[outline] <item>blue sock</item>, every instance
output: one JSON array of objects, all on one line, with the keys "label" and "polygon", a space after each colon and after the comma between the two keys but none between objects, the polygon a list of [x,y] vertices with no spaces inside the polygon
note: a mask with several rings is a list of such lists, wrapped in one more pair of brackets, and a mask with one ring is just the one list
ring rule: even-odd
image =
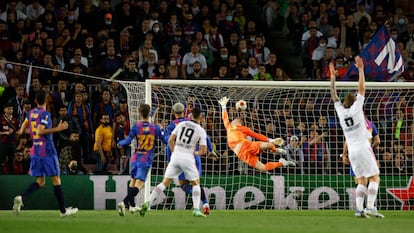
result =
[{"label": "blue sock", "polygon": [[28,196],[40,188],[39,184],[36,182],[33,183],[29,185],[29,186],[22,195],[22,199],[23,201],[27,199],[27,195]]},{"label": "blue sock", "polygon": [[201,190],[201,200],[203,205],[206,204],[208,204],[208,201],[206,197],[204,189],[201,187],[200,186]]},{"label": "blue sock", "polygon": [[135,207],[136,206],[135,201],[135,196],[139,193],[139,189],[135,187],[128,187],[128,192],[127,196],[123,199],[126,208],[129,208],[129,206]]},{"label": "blue sock", "polygon": [[139,189],[137,187],[133,187],[132,189],[131,187],[131,194],[130,198],[129,202],[130,200],[130,204],[133,208],[134,207],[136,206],[135,199],[135,198],[139,192]]},{"label": "blue sock", "polygon": [[61,213],[65,213],[66,211],[65,207],[63,191],[61,185],[56,185],[58,186],[54,186],[54,193],[59,205],[59,210],[60,208]]},{"label": "blue sock", "polygon": [[181,186],[182,190],[186,193],[191,195],[192,193],[192,185],[188,184],[183,184],[185,185]]}]

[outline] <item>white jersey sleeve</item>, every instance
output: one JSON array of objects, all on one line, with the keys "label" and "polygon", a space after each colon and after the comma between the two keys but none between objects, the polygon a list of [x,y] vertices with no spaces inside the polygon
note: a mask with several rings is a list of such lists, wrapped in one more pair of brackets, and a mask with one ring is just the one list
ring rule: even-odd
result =
[{"label": "white jersey sleeve", "polygon": [[176,135],[176,139],[175,143],[174,152],[178,152],[190,154],[193,154],[195,150],[197,144],[203,145],[207,145],[207,135],[204,129],[198,124],[192,121],[185,121],[180,123],[179,123],[173,131],[172,134]]}]

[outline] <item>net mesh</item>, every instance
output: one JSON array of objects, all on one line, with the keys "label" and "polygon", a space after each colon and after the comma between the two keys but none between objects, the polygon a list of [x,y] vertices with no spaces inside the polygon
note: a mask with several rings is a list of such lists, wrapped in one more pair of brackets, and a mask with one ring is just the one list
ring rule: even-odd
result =
[{"label": "net mesh", "polygon": [[[127,90],[131,124],[137,121],[137,106],[143,102],[151,103],[154,113],[153,120],[165,127],[173,118],[171,107],[179,101],[189,108],[197,105],[204,114],[203,125],[212,141],[214,149],[220,157],[217,161],[202,157],[203,171],[201,182],[210,200],[210,206],[215,209],[351,209],[355,207],[354,182],[349,173],[349,166],[344,164],[340,156],[343,152],[344,138],[330,96],[328,82],[299,83],[295,82],[208,82],[147,81],[147,90],[144,83],[120,82]],[[387,189],[406,188],[413,171],[412,139],[413,125],[412,107],[414,103],[412,85],[404,82],[404,86],[395,83],[384,85],[367,83],[365,114],[377,127],[381,143],[375,151],[381,170],[381,181],[377,204],[379,209],[401,209],[401,202]],[[287,158],[296,162],[297,168],[280,168],[264,173],[254,169],[241,162],[227,146],[226,133],[221,117],[221,110],[218,100],[224,96],[229,97],[228,109],[230,121],[240,116],[250,128],[271,138],[281,137],[285,139],[289,154]],[[179,188],[172,186],[155,204],[156,208],[169,208],[174,209],[191,208],[191,198],[185,196]],[[151,186],[155,186],[161,181],[166,165],[164,145],[159,144],[152,171]],[[356,91],[357,83],[338,83],[338,94],[342,100],[346,93]],[[258,159],[264,163],[278,160],[281,156],[271,153],[262,153]],[[245,112],[237,111],[234,106],[239,99],[246,100],[248,108]],[[293,147],[296,140],[299,148]]]}]

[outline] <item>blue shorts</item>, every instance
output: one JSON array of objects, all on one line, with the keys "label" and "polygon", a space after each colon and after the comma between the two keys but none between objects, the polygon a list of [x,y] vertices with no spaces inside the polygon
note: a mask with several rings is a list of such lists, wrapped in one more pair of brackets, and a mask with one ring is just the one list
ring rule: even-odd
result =
[{"label": "blue shorts", "polygon": [[[199,172],[199,177],[203,176],[202,175],[202,169],[201,160],[200,156],[194,156],[197,169]],[[186,180],[184,173],[181,173],[178,178],[180,180]]]},{"label": "blue shorts", "polygon": [[144,164],[137,162],[135,162],[131,164],[131,170],[130,174],[131,178],[136,179],[143,181],[146,181],[147,174],[149,170],[151,167]]},{"label": "blue shorts", "polygon": [[30,175],[33,176],[37,177],[50,176],[60,176],[60,170],[59,166],[58,157],[56,156],[48,156],[44,157],[32,156],[30,158]]}]

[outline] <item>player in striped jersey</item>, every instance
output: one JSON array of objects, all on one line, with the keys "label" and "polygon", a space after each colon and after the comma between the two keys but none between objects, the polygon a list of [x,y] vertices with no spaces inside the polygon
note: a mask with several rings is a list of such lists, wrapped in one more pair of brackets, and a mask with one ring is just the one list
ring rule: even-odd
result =
[{"label": "player in striped jersey", "polygon": [[51,114],[46,109],[46,94],[43,90],[36,92],[35,100],[38,106],[29,112],[18,133],[22,135],[28,126],[29,127],[29,131],[33,144],[30,153],[30,175],[37,177],[35,182],[29,185],[29,187],[20,195],[14,198],[13,210],[16,215],[19,214],[24,201],[26,200],[28,196],[44,186],[46,182],[46,176],[51,177],[55,196],[58,202],[61,217],[64,217],[76,214],[79,210],[76,208],[65,208],[64,197],[63,191],[61,187],[60,171],[57,152],[53,140],[53,133],[59,132],[68,128],[68,123],[65,121],[60,121],[56,127],[52,128],[52,123]]},{"label": "player in striped jersey", "polygon": [[156,143],[157,139],[163,140],[164,136],[159,125],[150,122],[150,113],[151,109],[148,104],[141,104],[139,108],[139,113],[142,120],[135,124],[130,131],[128,137],[118,142],[118,147],[121,148],[126,145],[129,145],[135,137],[137,141],[137,146],[134,153],[131,158],[131,180],[129,184],[127,195],[122,202],[118,203],[118,211],[120,216],[125,216],[125,210],[127,207],[132,214],[136,212],[140,209],[135,204],[135,197],[144,186],[148,171],[151,169]]}]

